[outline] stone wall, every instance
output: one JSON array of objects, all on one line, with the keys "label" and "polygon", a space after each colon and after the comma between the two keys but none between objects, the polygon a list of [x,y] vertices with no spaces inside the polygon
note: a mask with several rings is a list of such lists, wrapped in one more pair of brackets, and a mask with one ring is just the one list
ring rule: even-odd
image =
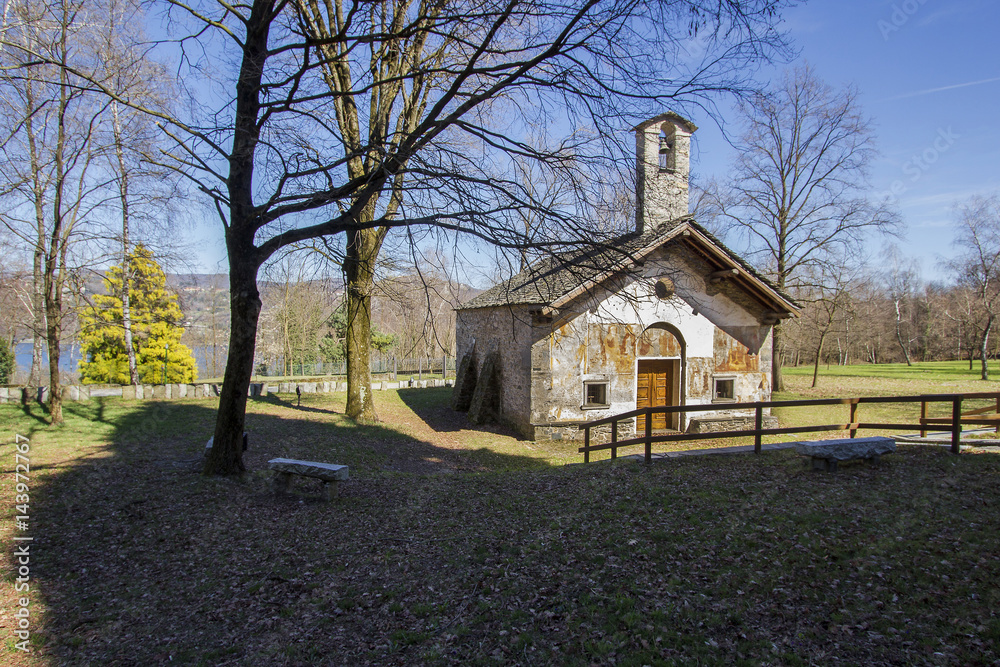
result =
[{"label": "stone wall", "polygon": [[[706,433],[745,430],[755,430],[755,415],[735,415],[691,418],[687,431],[691,433]],[[762,427],[766,429],[778,428],[779,424],[777,418],[771,415],[763,415],[762,420]]]},{"label": "stone wall", "polygon": [[[66,385],[62,387],[64,401],[87,401],[93,398],[106,397],[122,398],[126,400],[168,400],[186,398],[201,398],[219,396],[221,389],[221,384],[192,384],[142,385]],[[318,393],[347,392],[347,382],[319,381],[313,382],[251,383],[247,395],[253,398],[270,394],[295,394],[298,388],[303,394]],[[48,398],[48,389],[44,387],[28,387],[8,386],[0,388],[0,403],[25,403],[29,401],[45,402]],[[391,382],[372,381],[372,389],[376,391],[406,388],[420,388],[452,386],[453,380],[432,379]]]},{"label": "stone wall", "polygon": [[[659,225],[688,214],[690,146],[693,126],[679,117],[667,114],[645,122],[635,128],[636,144],[636,227],[639,232],[652,230]],[[660,160],[661,142],[660,133],[665,133],[667,163],[662,166]]]},{"label": "stone wall", "polygon": [[[587,422],[568,422],[566,423],[552,423],[540,426],[536,425],[534,431],[536,440],[573,441],[579,441],[582,445],[585,434],[581,426]],[[591,429],[591,443],[610,442],[611,436],[611,424],[604,424]],[[618,428],[618,440],[625,440],[636,436],[634,427],[635,423],[634,419],[619,421]]]},{"label": "stone wall", "polygon": [[[753,350],[716,325],[714,320],[747,328],[756,316],[720,294],[694,302],[689,296],[691,290],[704,289],[703,284],[692,285],[700,269],[692,267],[662,250],[651,255],[641,273],[616,292],[596,290],[560,313],[558,319],[547,327],[535,327],[538,332],[531,353],[532,388],[530,411],[531,428],[519,430],[534,440],[583,438],[576,425],[632,410],[636,407],[636,370],[639,359],[678,359],[680,376],[678,382],[681,402],[688,405],[712,404],[714,378],[733,379],[736,402],[770,401],[770,379],[769,328],[761,335],[755,328],[747,338],[758,345]],[[607,383],[607,407],[584,407],[586,382]],[[656,280],[669,275],[679,286],[679,294],[664,299],[656,296],[653,288]],[[678,426],[685,431],[690,418],[724,416],[727,406],[721,402],[718,411],[682,414]],[[667,328],[657,336],[650,335],[651,326]]]},{"label": "stone wall", "polygon": [[499,394],[495,399],[497,405],[495,411],[498,420],[510,426],[529,439],[534,439],[529,417],[532,379],[532,346],[536,336],[545,334],[536,332],[531,323],[531,315],[526,307],[502,307],[456,310],[456,358],[460,360],[474,351],[477,365],[477,379],[482,377],[482,366],[492,352],[498,354],[499,381]]}]

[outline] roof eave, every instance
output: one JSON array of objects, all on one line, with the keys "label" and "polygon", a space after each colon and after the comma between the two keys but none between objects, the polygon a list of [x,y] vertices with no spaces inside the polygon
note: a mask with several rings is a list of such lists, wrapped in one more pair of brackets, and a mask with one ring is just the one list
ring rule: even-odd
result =
[{"label": "roof eave", "polygon": [[775,289],[748,270],[732,256],[730,250],[720,247],[697,229],[688,225],[689,238],[696,239],[701,247],[708,250],[725,264],[725,268],[736,270],[740,278],[751,286],[749,292],[754,293],[759,297],[764,296],[767,300],[771,301],[770,305],[779,319],[785,319],[791,317],[798,317],[800,307]]},{"label": "roof eave", "polygon": [[542,310],[545,315],[554,312],[563,306],[589,291],[594,287],[604,282],[614,275],[626,269],[637,261],[647,256],[653,251],[682,233],[684,229],[689,228],[689,224],[685,221],[680,224],[664,236],[654,236],[654,241],[641,248],[636,252],[614,264],[606,270],[583,282],[573,289],[554,300]]},{"label": "roof eave", "polygon": [[749,289],[745,289],[766,307],[770,308],[775,319],[780,320],[798,316],[800,308],[794,303],[744,267],[740,262],[733,258],[729,250],[721,247],[694,227],[689,220],[684,220],[664,236],[656,236],[652,242],[643,247],[638,251],[556,299],[542,309],[543,314],[555,313],[564,306],[592,289],[674,239],[683,238],[696,243],[716,257],[727,269],[735,269],[740,279],[748,285]]}]

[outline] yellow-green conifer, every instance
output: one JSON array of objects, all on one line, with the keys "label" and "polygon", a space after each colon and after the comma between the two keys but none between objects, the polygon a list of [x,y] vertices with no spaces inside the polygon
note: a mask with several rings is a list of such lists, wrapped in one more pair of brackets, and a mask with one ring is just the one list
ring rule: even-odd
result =
[{"label": "yellow-green conifer", "polygon": [[[139,243],[129,257],[130,299],[133,339],[139,376],[142,383],[157,384],[164,382],[164,372],[168,383],[188,383],[197,380],[197,365],[191,350],[180,342],[184,329],[181,325],[184,317],[175,296],[166,289],[166,277],[150,250]],[[107,295],[94,295],[91,307],[86,308],[80,316],[82,349],[84,357],[79,366],[82,383],[129,384],[128,360],[124,338],[122,291],[123,273],[121,265],[109,268],[104,280]]]}]

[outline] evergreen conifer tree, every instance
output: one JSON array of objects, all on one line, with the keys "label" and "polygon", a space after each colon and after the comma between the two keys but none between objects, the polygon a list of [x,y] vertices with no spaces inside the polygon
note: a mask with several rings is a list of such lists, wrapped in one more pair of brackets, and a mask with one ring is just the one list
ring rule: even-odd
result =
[{"label": "evergreen conifer tree", "polygon": [[0,337],[0,384],[8,384],[16,368],[15,354],[11,346],[6,339]]},{"label": "evergreen conifer tree", "polygon": [[[167,290],[165,273],[145,246],[138,244],[129,256],[131,283],[130,298],[133,338],[140,381],[149,384],[172,383],[189,383],[197,379],[197,365],[191,350],[180,342],[184,329],[180,324],[184,318],[175,296]],[[107,295],[94,295],[92,305],[81,313],[81,340],[84,357],[79,366],[82,383],[129,384],[128,356],[125,345],[122,293],[123,277],[122,267],[116,265],[109,269],[104,280]]]}]

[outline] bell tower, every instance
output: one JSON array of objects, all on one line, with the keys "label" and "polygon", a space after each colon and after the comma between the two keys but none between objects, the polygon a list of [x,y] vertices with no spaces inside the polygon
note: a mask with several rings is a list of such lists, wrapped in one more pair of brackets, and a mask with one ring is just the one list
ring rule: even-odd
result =
[{"label": "bell tower", "polygon": [[675,113],[669,112],[646,121],[634,128],[636,139],[636,230],[639,234],[653,230],[670,221],[688,214],[690,143],[691,135],[698,129],[694,124]]}]

